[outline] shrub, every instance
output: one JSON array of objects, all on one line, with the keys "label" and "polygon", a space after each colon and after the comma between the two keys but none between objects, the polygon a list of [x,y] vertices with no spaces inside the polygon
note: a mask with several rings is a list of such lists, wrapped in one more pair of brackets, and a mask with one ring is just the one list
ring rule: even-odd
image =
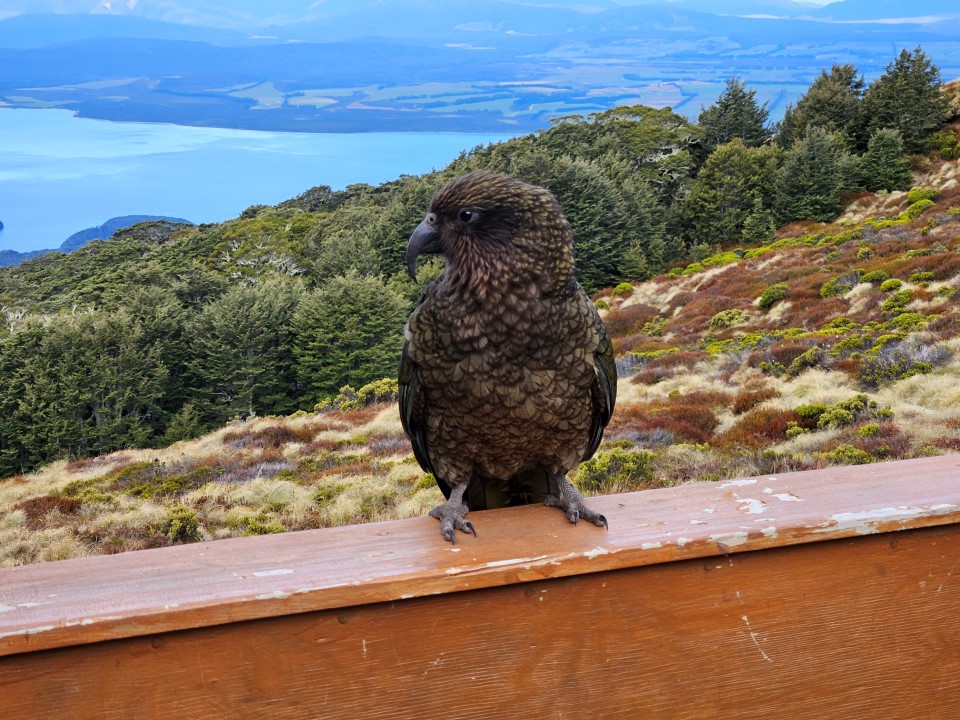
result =
[{"label": "shrub", "polygon": [[740,415],[752,409],[761,403],[779,396],[778,390],[768,387],[752,390],[744,390],[736,395],[732,408],[733,415]]},{"label": "shrub", "polygon": [[912,283],[916,283],[929,282],[934,280],[935,276],[933,272],[925,271],[918,271],[911,275],[907,280]]},{"label": "shrub", "polygon": [[781,283],[768,287],[762,294],[758,303],[760,308],[766,310],[770,309],[773,305],[787,297],[788,291],[788,287],[786,283]]},{"label": "shrub", "polygon": [[867,464],[873,462],[874,458],[868,452],[859,449],[849,444],[841,444],[831,451],[817,454],[822,458],[832,464],[845,465],[850,465]]},{"label": "shrub", "polygon": [[609,305],[602,299],[598,299],[594,304],[597,310],[609,310]]},{"label": "shrub", "polygon": [[746,313],[738,309],[722,310],[714,315],[710,321],[710,327],[718,329],[727,328],[746,322],[749,318]]},{"label": "shrub", "polygon": [[899,279],[891,278],[882,282],[879,288],[883,292],[892,292],[900,289],[903,283]]},{"label": "shrub", "polygon": [[157,530],[172,542],[194,542],[202,539],[201,527],[196,512],[192,509],[183,505],[177,505],[167,510],[167,517]]},{"label": "shrub", "polygon": [[832,278],[821,286],[820,291],[820,297],[825,298],[842,295],[844,295],[860,282],[860,272],[853,272],[840,277]]},{"label": "shrub", "polygon": [[888,272],[881,270],[875,270],[866,273],[860,277],[860,281],[866,283],[882,283],[887,281],[890,277]]},{"label": "shrub", "polygon": [[924,212],[935,205],[935,204],[932,200],[922,199],[910,205],[907,210],[900,214],[900,218],[907,220],[913,220],[920,216]]},{"label": "shrub", "polygon": [[614,287],[611,293],[614,297],[625,297],[631,295],[634,289],[632,284],[628,282],[623,282]]},{"label": "shrub", "polygon": [[807,369],[815,367],[821,364],[825,356],[824,350],[818,346],[814,346],[804,352],[793,360],[788,368],[788,372],[791,376],[795,376]]},{"label": "shrub", "polygon": [[908,202],[912,205],[922,200],[934,201],[938,199],[940,195],[940,190],[935,188],[915,187],[908,192],[907,198]]},{"label": "shrub", "polygon": [[620,448],[614,448],[608,451],[602,451],[579,466],[576,476],[577,484],[585,490],[594,491],[607,487],[611,488],[634,484],[639,484],[649,481],[653,475],[651,464],[654,455],[647,451],[630,451]]},{"label": "shrub", "polygon": [[888,314],[893,314],[900,313],[905,311],[905,307],[912,299],[912,293],[909,289],[894,292],[888,300],[884,302],[881,308],[883,313]]},{"label": "shrub", "polygon": [[797,424],[797,415],[792,411],[760,407],[750,411],[742,416],[729,428],[713,439],[712,444],[722,447],[740,446],[738,447],[758,448],[785,440],[790,423]]}]

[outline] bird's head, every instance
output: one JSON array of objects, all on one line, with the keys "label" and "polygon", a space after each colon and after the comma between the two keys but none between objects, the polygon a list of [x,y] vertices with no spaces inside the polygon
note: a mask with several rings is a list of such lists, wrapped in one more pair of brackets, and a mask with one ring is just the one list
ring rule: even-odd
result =
[{"label": "bird's head", "polygon": [[573,244],[570,226],[553,195],[547,190],[510,177],[486,172],[475,172],[457,178],[437,192],[431,200],[428,213],[410,237],[405,257],[409,273],[415,278],[417,257],[424,253],[439,253],[445,257],[447,282],[469,288],[483,296],[488,290],[513,284],[534,285],[540,293],[567,285],[573,277]]}]

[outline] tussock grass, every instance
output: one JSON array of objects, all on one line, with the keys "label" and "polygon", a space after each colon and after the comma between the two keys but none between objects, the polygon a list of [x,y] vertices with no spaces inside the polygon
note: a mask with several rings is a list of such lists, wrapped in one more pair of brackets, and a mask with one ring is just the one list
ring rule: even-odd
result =
[{"label": "tussock grass", "polygon": [[[941,190],[934,206],[910,221],[898,217],[909,205],[906,193],[862,194],[853,199],[837,223],[796,223],[781,230],[779,242],[746,251],[742,260],[700,270],[688,268],[635,285],[630,292],[598,292],[618,356],[618,406],[594,466],[606,468],[605,475],[585,472],[587,493],[618,492],[683,483],[960,451],[960,210],[960,162],[917,161],[915,185]],[[353,410],[250,419],[163,449],[129,449],[99,457],[51,464],[30,475],[0,480],[0,565],[15,565],[240,536],[420,516],[443,499],[435,483],[414,461],[394,403]],[[865,394],[870,412],[825,428],[803,406],[835,407]],[[765,289],[785,284],[787,295],[764,309],[758,305]],[[859,278],[870,272],[902,283],[892,290]]]}]

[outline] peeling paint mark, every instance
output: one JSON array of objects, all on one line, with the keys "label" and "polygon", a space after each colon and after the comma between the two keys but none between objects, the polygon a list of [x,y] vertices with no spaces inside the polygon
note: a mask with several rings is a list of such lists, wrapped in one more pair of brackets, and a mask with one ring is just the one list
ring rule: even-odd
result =
[{"label": "peeling paint mark", "polygon": [[545,559],[547,555],[542,555],[537,557],[521,558],[487,562],[486,567],[500,567],[534,562]]},{"label": "peeling paint mark", "polygon": [[399,598],[403,600],[407,599],[411,599],[415,597],[415,595],[413,594],[402,594]]},{"label": "peeling paint mark", "polygon": [[772,496],[784,502],[802,502],[803,499],[792,493],[789,492],[785,493],[776,493]]},{"label": "peeling paint mark", "polygon": [[295,573],[290,569],[277,569],[273,570],[270,570],[254,572],[253,575],[256,577],[269,577],[287,575]]},{"label": "peeling paint mark", "polygon": [[822,523],[816,532],[834,532],[838,530],[854,530],[859,536],[879,533],[878,524],[888,522],[897,522],[902,523],[926,516],[935,516],[960,510],[960,506],[946,504],[928,507],[904,506],[881,508],[861,512],[839,513],[828,517],[826,522]]},{"label": "peeling paint mark", "polygon": [[256,599],[261,600],[282,599],[280,600],[289,598],[292,594],[278,590],[271,593],[263,594],[256,596]]},{"label": "peeling paint mark", "polygon": [[689,521],[689,524],[693,525],[708,524],[704,521],[695,519]]},{"label": "peeling paint mark", "polygon": [[692,541],[692,539],[680,536],[677,541],[678,548],[682,549],[686,544]]},{"label": "peeling paint mark", "polygon": [[12,606],[1,604],[0,605],[0,613],[8,612],[16,610],[17,608],[16,606]]},{"label": "peeling paint mark", "polygon": [[607,549],[600,547],[596,547],[591,550],[584,553],[583,556],[591,560],[601,555],[605,555],[609,553]]},{"label": "peeling paint mark", "polygon": [[22,629],[4,633],[0,633],[0,639],[18,636],[30,636],[57,629],[56,626],[50,625],[48,626],[38,626],[38,627]]},{"label": "peeling paint mark", "polygon": [[455,553],[459,552],[463,549],[454,547],[455,548],[450,548],[450,551]]},{"label": "peeling paint mark", "polygon": [[777,528],[774,526],[770,526],[761,529],[761,534],[768,538],[776,538],[778,535]]},{"label": "peeling paint mark", "polygon": [[91,619],[87,618],[82,620],[76,621],[66,621],[64,624],[65,627],[84,626],[92,625],[95,621]]},{"label": "peeling paint mark", "polygon": [[445,572],[445,574],[450,575],[454,575],[463,572],[462,568],[456,567],[451,567],[453,568],[448,568]]},{"label": "peeling paint mark", "polygon": [[768,662],[772,663],[773,661],[764,650],[761,645],[758,638],[758,633],[753,631],[747,615],[743,615],[741,618],[747,628],[750,638],[764,660]]},{"label": "peeling paint mark", "polygon": [[367,652],[367,644],[365,639],[362,639],[362,653],[364,657],[365,658],[366,658]]},{"label": "peeling paint mark", "polygon": [[714,508],[705,508],[700,511],[704,513],[711,514],[715,513],[718,511]]},{"label": "peeling paint mark", "polygon": [[731,532],[729,533],[722,533],[709,536],[709,541],[724,545],[730,547],[741,545],[747,542],[748,538],[748,532]]},{"label": "peeling paint mark", "polygon": [[766,505],[762,500],[747,498],[739,499],[739,503],[737,509],[748,514],[759,514],[764,512]]},{"label": "peeling paint mark", "polygon": [[739,479],[737,480],[731,480],[719,485],[719,488],[736,487],[746,486],[755,484],[759,481],[756,479]]},{"label": "peeling paint mark", "polygon": [[653,542],[651,543],[641,543],[641,550],[650,550],[664,547],[661,542]]}]

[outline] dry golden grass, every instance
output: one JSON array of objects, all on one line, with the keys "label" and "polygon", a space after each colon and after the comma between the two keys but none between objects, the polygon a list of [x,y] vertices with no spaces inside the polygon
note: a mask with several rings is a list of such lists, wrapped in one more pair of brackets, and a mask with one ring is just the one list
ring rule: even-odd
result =
[{"label": "dry golden grass", "polygon": [[[661,277],[636,285],[627,297],[601,292],[616,347],[624,354],[638,353],[618,382],[618,406],[600,457],[643,457],[630,471],[615,471],[587,491],[606,493],[824,466],[836,462],[862,462],[960,450],[960,223],[947,209],[958,203],[958,163],[918,162],[916,185],[942,188],[944,199],[914,222],[879,231],[870,240],[831,238],[869,217],[895,216],[907,206],[906,193],[857,196],[837,224],[798,223],[783,230],[782,237],[824,236],[821,245],[773,249],[752,259],[671,278]],[[163,449],[125,450],[101,457],[54,463],[30,475],[0,480],[0,565],[16,565],[246,535],[420,516],[443,499],[435,483],[414,461],[394,404],[353,411],[251,419]],[[821,429],[795,412],[800,405],[834,406],[862,393],[876,404],[874,414],[831,429]],[[833,278],[879,268],[900,280],[910,295],[898,309],[884,306],[894,295],[864,281],[833,297],[821,297],[821,286]],[[902,342],[906,349],[902,368],[893,353],[874,375],[864,374],[865,362]],[[758,305],[759,293],[778,282],[789,285],[788,297],[765,310]],[[717,312],[736,309],[745,314],[732,327],[710,325]],[[932,282],[911,282],[907,279],[920,270],[935,273]]]}]

